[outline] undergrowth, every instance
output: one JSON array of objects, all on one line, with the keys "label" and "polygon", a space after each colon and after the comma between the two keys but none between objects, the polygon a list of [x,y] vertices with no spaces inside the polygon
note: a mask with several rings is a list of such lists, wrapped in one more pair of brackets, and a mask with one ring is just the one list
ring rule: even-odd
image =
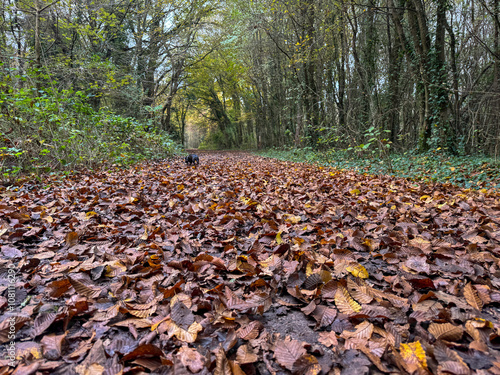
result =
[{"label": "undergrowth", "polygon": [[122,117],[104,108],[96,110],[89,104],[89,97],[84,91],[59,90],[46,89],[38,91],[34,88],[19,88],[15,90],[10,87],[6,90],[0,90],[0,176],[4,183],[13,181],[18,176],[32,173],[36,175],[54,171],[93,167],[104,164],[127,165],[143,160],[165,158],[180,152],[180,148],[168,134],[159,130],[149,121],[139,121],[133,118]]},{"label": "undergrowth", "polygon": [[335,167],[339,169],[351,169],[361,172],[375,175],[384,174],[432,183],[449,183],[469,188],[500,188],[500,161],[483,156],[452,156],[436,150],[423,154],[419,154],[415,152],[408,152],[401,154],[395,154],[382,158],[377,158],[367,155],[345,151],[315,151],[309,148],[302,149],[288,148],[274,148],[258,153],[262,156],[297,162],[317,163],[321,165]]}]

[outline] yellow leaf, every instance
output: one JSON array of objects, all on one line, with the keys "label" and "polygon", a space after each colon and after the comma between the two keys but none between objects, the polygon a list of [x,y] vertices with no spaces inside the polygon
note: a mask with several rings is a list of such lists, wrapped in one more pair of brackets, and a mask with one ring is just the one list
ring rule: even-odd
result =
[{"label": "yellow leaf", "polygon": [[98,215],[97,213],[93,211],[88,211],[90,212],[87,212],[85,216],[85,220],[88,220],[93,217]]},{"label": "yellow leaf", "polygon": [[412,343],[406,344],[400,343],[400,351],[401,355],[405,361],[407,366],[407,371],[412,373],[419,369],[427,369],[426,357],[425,352],[420,342],[418,341]]},{"label": "yellow leaf", "polygon": [[176,337],[180,340],[188,343],[192,343],[196,341],[197,335],[197,333],[201,331],[203,328],[200,323],[196,322],[194,322],[189,326],[187,331],[179,327],[179,331],[175,333]]},{"label": "yellow leaf", "polygon": [[168,316],[165,317],[156,323],[151,326],[151,331],[155,331],[161,323],[167,320],[168,318]]},{"label": "yellow leaf", "polygon": [[184,188],[185,188],[183,184],[181,184],[177,186],[177,190],[180,191],[184,190]]},{"label": "yellow leaf", "polygon": [[248,205],[250,203],[251,199],[246,197],[241,197],[240,200],[244,203]]},{"label": "yellow leaf", "polygon": [[421,201],[425,201],[429,199],[433,199],[428,195],[424,195],[420,197],[420,199]]},{"label": "yellow leaf", "polygon": [[311,262],[308,263],[306,267],[306,276],[310,276],[314,273],[314,269],[313,268],[315,264],[315,263],[311,261]]},{"label": "yellow leaf", "polygon": [[361,265],[356,263],[357,264],[352,264],[346,267],[346,270],[352,274],[353,276],[365,279],[369,277],[369,275],[365,267]]},{"label": "yellow leaf", "polygon": [[276,237],[276,241],[279,246],[282,242],[281,233],[281,231],[277,233]]},{"label": "yellow leaf", "polygon": [[[52,224],[54,220],[51,216],[47,215],[43,216],[41,214],[41,218],[51,224]],[[4,234],[0,232],[0,235],[2,235]]]},{"label": "yellow leaf", "polygon": [[300,216],[288,215],[287,219],[284,220],[293,224],[296,224],[300,222],[301,221],[301,217]]},{"label": "yellow leaf", "polygon": [[358,189],[353,189],[348,192],[352,195],[357,195],[361,194],[361,191]]},{"label": "yellow leaf", "polygon": [[455,171],[455,167],[450,167],[450,171],[454,172]]}]

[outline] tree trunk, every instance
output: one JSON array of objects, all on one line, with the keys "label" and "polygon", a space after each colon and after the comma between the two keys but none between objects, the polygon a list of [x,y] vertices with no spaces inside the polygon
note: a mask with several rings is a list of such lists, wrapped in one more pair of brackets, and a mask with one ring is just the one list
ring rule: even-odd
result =
[{"label": "tree trunk", "polygon": [[436,113],[434,121],[439,127],[441,137],[440,141],[442,146],[446,147],[449,152],[455,152],[455,146],[454,133],[449,122],[449,104],[447,88],[446,75],[445,44],[445,34],[447,21],[446,18],[446,12],[447,0],[438,0],[437,7],[436,27],[435,50],[435,60],[432,67],[433,77],[433,112]]},{"label": "tree trunk", "polygon": [[409,8],[408,13],[408,22],[413,43],[417,54],[419,69],[419,75],[417,85],[417,92],[419,107],[419,118],[420,128],[418,138],[418,147],[420,152],[426,152],[429,148],[429,142],[432,132],[430,120],[430,90],[429,86],[430,82],[428,74],[429,64],[430,39],[423,6],[420,0],[411,0],[408,4]]},{"label": "tree trunk", "polygon": [[393,36],[392,34],[388,15],[387,20],[387,32],[388,42],[389,67],[388,71],[389,79],[389,85],[388,89],[389,99],[389,107],[387,111],[388,115],[388,128],[390,131],[390,141],[394,144],[396,144],[396,138],[399,128],[399,117],[400,95],[400,89],[399,85],[401,69],[401,60],[402,42],[401,37],[397,35]]}]

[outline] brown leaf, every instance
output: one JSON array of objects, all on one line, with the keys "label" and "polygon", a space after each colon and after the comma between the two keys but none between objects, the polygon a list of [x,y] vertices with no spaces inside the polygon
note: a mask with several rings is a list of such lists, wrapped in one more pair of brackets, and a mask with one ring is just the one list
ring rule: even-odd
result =
[{"label": "brown leaf", "polygon": [[477,292],[470,282],[469,281],[464,288],[464,295],[468,304],[480,311],[482,310],[483,304],[482,300],[479,297]]},{"label": "brown leaf", "polygon": [[335,295],[335,303],[339,311],[345,314],[352,314],[361,311],[361,306],[357,302],[353,300],[348,291],[342,286],[340,286],[337,291]]},{"label": "brown leaf", "polygon": [[205,366],[205,358],[197,351],[193,349],[186,346],[182,346],[178,351],[177,356],[180,360],[182,364],[192,372],[195,373],[202,371]]},{"label": "brown leaf", "polygon": [[74,231],[68,232],[65,238],[65,245],[69,248],[76,245],[78,243],[79,235]]},{"label": "brown leaf", "polygon": [[344,331],[342,334],[343,337],[346,338],[354,337],[359,339],[363,339],[367,340],[370,339],[374,330],[374,325],[368,321],[364,321],[356,326],[355,327],[356,330],[354,332]]},{"label": "brown leaf", "polygon": [[337,315],[337,310],[334,308],[328,307],[324,305],[318,305],[312,315],[316,319],[317,323],[317,327],[326,327],[332,324],[334,320]]},{"label": "brown leaf", "polygon": [[46,288],[46,292],[50,297],[57,298],[61,297],[64,293],[68,291],[72,285],[68,279],[60,279],[62,280],[57,280],[47,284]]},{"label": "brown leaf", "polygon": [[232,375],[246,375],[244,371],[241,368],[237,362],[233,361],[230,360],[229,363],[232,373]]},{"label": "brown leaf", "polygon": [[175,336],[181,341],[188,343],[192,343],[196,341],[197,335],[203,328],[200,323],[196,322],[192,323],[187,329],[187,330],[180,327],[174,322],[169,319],[164,322],[160,325],[165,327],[168,333],[169,337]]},{"label": "brown leaf", "polygon": [[277,340],[274,351],[275,357],[279,364],[289,370],[292,370],[294,364],[300,357],[306,353],[306,351],[303,346],[302,343],[296,340],[291,339],[288,337],[283,340]]},{"label": "brown leaf", "polygon": [[238,329],[236,332],[239,338],[240,338],[244,340],[251,340],[257,338],[261,330],[262,326],[262,324],[258,321],[252,321],[247,325]]},{"label": "brown leaf", "polygon": [[258,361],[258,357],[250,348],[247,344],[244,344],[239,347],[236,354],[236,361],[240,364],[244,364],[253,363]]},{"label": "brown leaf", "polygon": [[437,339],[445,340],[454,342],[458,341],[462,338],[463,332],[463,328],[454,325],[450,323],[445,323],[441,324],[435,323],[431,323],[428,329],[431,334]]},{"label": "brown leaf", "polygon": [[[421,273],[429,274],[430,272],[430,266],[427,262],[427,258],[426,257],[416,256],[412,256],[414,257],[409,257],[407,261],[405,262],[405,266],[414,271]],[[430,247],[430,242],[429,245]]]},{"label": "brown leaf", "polygon": [[174,322],[180,327],[187,330],[190,325],[194,323],[194,316],[191,311],[191,310],[186,307],[183,303],[179,301],[172,308],[171,313],[171,317]]},{"label": "brown leaf", "polygon": [[87,356],[84,361],[75,368],[76,373],[82,375],[92,375],[103,374],[106,363],[106,355],[101,338],[95,343]]},{"label": "brown leaf", "polygon": [[67,278],[77,293],[84,296],[88,298],[96,298],[100,295],[101,291],[100,289],[94,289],[89,287],[80,281],[68,276]]},{"label": "brown leaf", "polygon": [[33,338],[43,333],[55,320],[57,316],[57,314],[53,312],[48,312],[46,313],[42,313],[38,315],[34,322],[33,331],[32,329],[31,335]]},{"label": "brown leaf", "polygon": [[[362,279],[357,279],[358,283],[353,280],[352,278],[348,278],[347,283],[348,290],[354,299],[358,302],[362,304],[369,304],[373,299],[369,292],[369,290],[365,283]],[[360,283],[361,285],[357,284]]]},{"label": "brown leaf", "polygon": [[59,359],[62,355],[63,347],[65,342],[65,338],[68,332],[62,335],[58,335],[52,334],[44,336],[41,341],[42,346],[43,350],[43,354],[45,358],[51,360],[55,360]]},{"label": "brown leaf", "polygon": [[214,375],[232,375],[231,367],[230,366],[225,353],[222,347],[219,347],[219,349],[216,355],[216,367],[214,371]]},{"label": "brown leaf", "polygon": [[299,375],[316,375],[320,373],[322,369],[318,362],[317,358],[310,354],[306,354],[298,358],[293,365],[292,373]]},{"label": "brown leaf", "polygon": [[319,332],[319,336],[318,341],[319,342],[327,347],[331,346],[335,348],[338,344],[337,337],[335,333],[336,332],[331,331],[329,332]]},{"label": "brown leaf", "polygon": [[163,351],[156,346],[151,344],[144,344],[139,346],[131,352],[125,355],[122,359],[124,361],[130,361],[134,360],[138,358],[147,358],[162,357],[164,356]]}]

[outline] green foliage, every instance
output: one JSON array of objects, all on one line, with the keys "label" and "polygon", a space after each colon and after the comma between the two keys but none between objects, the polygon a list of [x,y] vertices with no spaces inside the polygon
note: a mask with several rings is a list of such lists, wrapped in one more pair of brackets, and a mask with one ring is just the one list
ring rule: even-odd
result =
[{"label": "green foliage", "polygon": [[225,149],[230,147],[228,146],[227,145],[227,139],[224,134],[221,130],[217,130],[207,134],[207,135],[200,144],[199,149],[206,150],[210,150]]},{"label": "green foliage", "polygon": [[470,188],[495,188],[500,189],[500,162],[492,158],[467,156],[451,156],[440,149],[436,149],[424,154],[416,152],[406,152],[402,154],[391,154],[384,158],[373,158],[348,150],[342,150],[336,151],[332,149],[320,152],[311,149],[281,148],[273,148],[260,153],[263,156],[296,162],[317,163],[321,165],[331,166],[341,169],[353,169],[363,173],[376,174],[388,174],[427,182],[444,183],[450,183]]},{"label": "green foliage", "polygon": [[22,172],[32,172],[41,173],[59,169],[72,169],[83,166],[90,167],[103,163],[125,165],[145,159],[160,158],[171,156],[178,151],[178,147],[167,134],[156,129],[151,122],[122,117],[104,108],[96,110],[90,105],[90,95],[82,91],[44,89],[39,91],[34,88],[23,88],[16,90],[8,86],[8,79],[4,77],[3,85],[9,89],[0,91],[0,173],[4,179],[11,180]]}]

